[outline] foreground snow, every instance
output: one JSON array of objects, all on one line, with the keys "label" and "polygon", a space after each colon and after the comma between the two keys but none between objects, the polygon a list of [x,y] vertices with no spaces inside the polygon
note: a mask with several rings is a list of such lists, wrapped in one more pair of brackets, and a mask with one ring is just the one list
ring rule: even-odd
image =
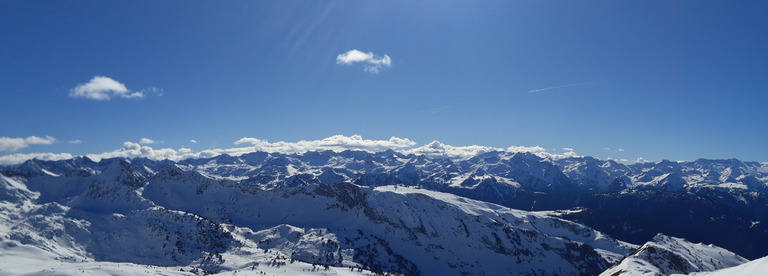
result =
[{"label": "foreground snow", "polygon": [[695,244],[680,238],[671,237],[660,234],[628,256],[618,264],[603,272],[600,276],[636,276],[645,275],[649,276],[679,274],[686,274],[694,272],[713,271],[746,263],[747,260],[725,249],[713,245]]},{"label": "foreground snow", "polygon": [[[150,275],[201,275],[206,273],[194,263],[188,266],[161,266],[137,264],[133,263],[96,261],[89,257],[63,256],[55,252],[46,251],[34,246],[5,240],[0,246],[0,275],[88,275],[101,276],[124,275],[128,276],[133,275],[139,276]],[[374,275],[374,273],[361,268],[327,267],[296,261],[289,262],[275,252],[266,253],[260,250],[241,249],[223,254],[223,258],[227,260],[229,269],[212,275]]]},{"label": "foreground snow", "polygon": [[729,276],[733,275],[746,276],[763,276],[768,274],[768,257],[764,257],[737,266],[723,269],[711,272],[706,272],[696,273],[690,274],[693,276]]}]

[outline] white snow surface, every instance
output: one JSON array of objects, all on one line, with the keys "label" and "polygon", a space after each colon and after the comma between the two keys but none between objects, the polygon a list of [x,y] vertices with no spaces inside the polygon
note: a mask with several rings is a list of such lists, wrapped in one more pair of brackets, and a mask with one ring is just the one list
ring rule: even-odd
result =
[{"label": "white snow surface", "polygon": [[[85,275],[104,276],[125,275],[130,276],[161,275],[165,276],[178,275],[202,275],[202,271],[194,266],[165,266],[147,265],[123,262],[117,262],[95,261],[89,258],[67,257],[29,245],[18,244],[12,241],[5,241],[0,246],[0,275]],[[249,254],[242,252],[235,252],[222,255],[230,264],[231,269],[209,275],[375,275],[372,271],[338,267],[323,267],[297,261],[293,262],[284,261],[277,254],[257,253]],[[272,260],[281,260],[272,264]]]},{"label": "white snow surface", "polygon": [[730,251],[713,245],[706,245],[699,243],[692,243],[682,239],[658,234],[653,240],[648,242],[614,266],[599,275],[604,276],[635,276],[644,275],[651,276],[713,271],[746,263],[748,260]]},{"label": "white snow surface", "polygon": [[696,276],[730,276],[734,275],[743,276],[763,276],[768,274],[768,256],[766,256],[740,265],[710,272],[693,273],[689,275]]}]

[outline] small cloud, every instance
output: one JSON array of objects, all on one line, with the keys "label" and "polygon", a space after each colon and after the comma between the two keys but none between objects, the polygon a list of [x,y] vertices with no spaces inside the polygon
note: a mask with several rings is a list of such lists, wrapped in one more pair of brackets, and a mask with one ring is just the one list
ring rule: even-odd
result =
[{"label": "small cloud", "polygon": [[638,163],[644,163],[649,162],[642,157],[638,157],[640,158],[637,158],[635,162]]},{"label": "small cloud", "polygon": [[158,88],[153,86],[152,87],[146,88],[139,91],[136,93],[141,93],[142,95],[150,93],[158,96],[162,96],[164,95],[164,91],[162,88]]},{"label": "small cloud", "polygon": [[571,148],[565,147],[567,148],[562,148],[563,151],[569,152],[573,152],[574,150],[575,149]]},{"label": "small cloud", "polygon": [[0,137],[0,151],[6,151],[13,152],[26,147],[30,145],[46,145],[53,144],[57,140],[50,136],[46,136],[45,138],[41,138],[36,136],[30,136],[26,138],[20,138]]},{"label": "small cloud", "polygon": [[154,94],[160,96],[164,93],[163,89],[155,87],[154,86],[137,91],[131,91],[123,84],[111,78],[103,76],[96,76],[87,83],[78,85],[70,90],[69,96],[75,98],[81,98],[93,100],[109,100],[113,97],[130,98],[143,98],[148,94]]},{"label": "small cloud", "polygon": [[542,147],[538,146],[529,147],[523,146],[511,146],[506,149],[507,152],[517,153],[518,152],[540,153],[545,153],[546,149]]},{"label": "small cloud", "polygon": [[69,96],[75,98],[82,98],[94,100],[108,100],[112,97],[133,98],[144,98],[144,93],[139,91],[135,92],[131,92],[125,85],[108,77],[100,76],[96,76],[86,84],[79,84],[70,90]]},{"label": "small cloud", "polygon": [[617,149],[617,151],[622,152],[626,151],[622,148],[619,149]]},{"label": "small cloud", "polygon": [[82,142],[82,141],[78,139],[79,140],[71,140],[67,142],[70,144],[81,144]]},{"label": "small cloud", "polygon": [[612,149],[608,147],[604,147],[604,150],[608,151]]},{"label": "small cloud", "polygon": [[195,144],[193,143],[197,143],[197,141],[195,139],[191,139],[190,141],[189,139],[189,142]]},{"label": "small cloud", "polygon": [[390,68],[392,64],[391,58],[385,54],[383,57],[374,55],[372,52],[365,53],[354,49],[344,53],[338,55],[336,61],[337,64],[351,65],[355,63],[365,63],[364,71],[375,74],[379,73],[382,68]]},{"label": "small cloud", "polygon": [[157,142],[151,139],[145,138],[141,138],[139,142],[141,144],[153,144],[157,143]]}]

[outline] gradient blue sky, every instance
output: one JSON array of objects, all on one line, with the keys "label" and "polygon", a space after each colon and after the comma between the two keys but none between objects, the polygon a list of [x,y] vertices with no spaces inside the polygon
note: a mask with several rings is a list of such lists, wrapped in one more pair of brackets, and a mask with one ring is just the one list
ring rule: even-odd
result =
[{"label": "gradient blue sky", "polygon": [[[4,151],[0,155],[40,152],[82,154],[108,152],[145,137],[160,142],[153,147],[202,149],[231,147],[239,138],[252,137],[274,142],[322,139],[334,135],[361,135],[364,139],[386,140],[393,136],[411,139],[421,146],[435,140],[454,146],[541,146],[555,153],[571,147],[580,155],[631,160],[692,160],[698,158],[736,158],[752,161],[768,161],[768,93],[768,2],[760,1],[231,1],[0,1],[0,138],[53,137],[57,142]],[[69,96],[72,89],[102,75],[125,85],[132,92],[144,92],[144,98],[119,98],[101,101]],[[391,58],[391,66],[376,74],[364,71],[364,64],[338,65],[337,56],[353,49]]]}]

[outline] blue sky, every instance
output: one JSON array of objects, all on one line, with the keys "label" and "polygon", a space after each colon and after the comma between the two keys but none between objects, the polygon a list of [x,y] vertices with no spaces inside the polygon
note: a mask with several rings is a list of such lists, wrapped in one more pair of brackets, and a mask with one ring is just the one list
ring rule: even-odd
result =
[{"label": "blue sky", "polygon": [[[146,137],[157,142],[146,147],[197,151],[232,148],[238,139],[249,137],[271,142],[317,141],[335,134],[383,142],[394,136],[414,142],[416,147],[438,140],[446,145],[506,148],[510,146],[541,147],[554,154],[571,147],[579,155],[630,160],[692,160],[698,158],[732,158],[768,162],[767,92],[768,88],[768,4],[762,1],[234,1],[230,2],[144,1],[1,1],[0,6],[0,144],[0,156],[39,153],[68,153],[74,155],[111,152]],[[360,51],[379,63],[375,66],[363,60],[345,65],[338,57],[352,50]],[[111,95],[109,100],[92,99],[96,95]]]}]

